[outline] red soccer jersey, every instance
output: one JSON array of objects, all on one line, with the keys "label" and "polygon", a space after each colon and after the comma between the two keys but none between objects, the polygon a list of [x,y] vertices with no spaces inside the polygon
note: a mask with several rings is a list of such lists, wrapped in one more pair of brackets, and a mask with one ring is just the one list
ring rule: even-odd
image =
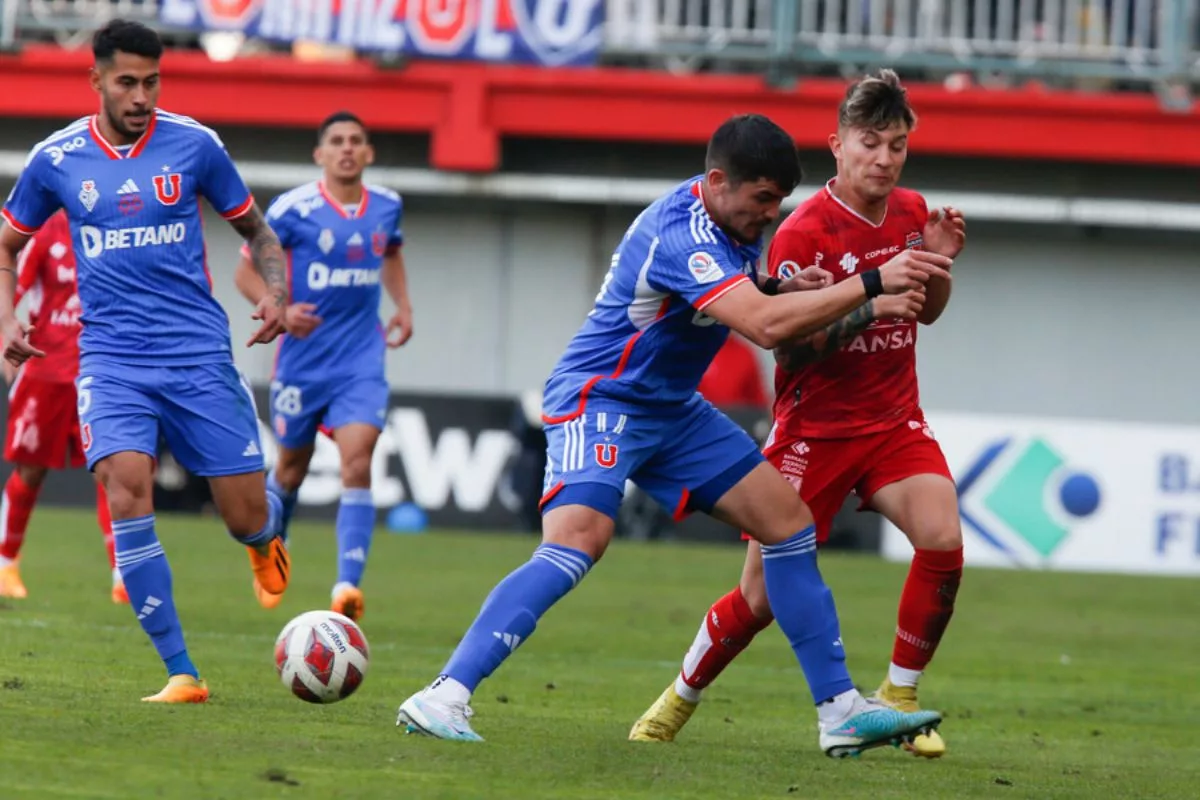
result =
[{"label": "red soccer jersey", "polygon": [[[774,412],[778,437],[844,438],[883,431],[907,420],[919,404],[915,356],[917,322],[894,319],[877,320],[837,352],[823,360],[790,373],[777,368]],[[896,188],[891,193],[884,218],[878,226],[857,213],[833,195],[831,182],[796,209],[781,225],[770,245],[767,265],[772,276],[787,277],[806,266],[819,265],[833,274],[836,283],[856,276],[863,271],[881,266],[905,248],[920,248],[928,212],[924,199],[917,192]]]},{"label": "red soccer jersey", "polygon": [[45,358],[30,358],[22,368],[27,377],[53,383],[72,383],[78,374],[79,364],[80,303],[76,286],[76,268],[68,223],[64,212],[60,211],[51,217],[27,244],[19,256],[17,286],[15,299],[18,304],[24,295],[29,294],[29,320],[34,329],[30,344],[46,353]]}]

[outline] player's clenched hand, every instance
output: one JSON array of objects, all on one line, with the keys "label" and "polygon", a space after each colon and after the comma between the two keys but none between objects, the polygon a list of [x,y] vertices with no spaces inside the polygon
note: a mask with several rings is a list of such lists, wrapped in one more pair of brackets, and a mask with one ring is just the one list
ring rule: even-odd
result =
[{"label": "player's clenched hand", "polygon": [[925,300],[925,295],[923,291],[911,290],[902,294],[890,295],[882,295],[871,300],[874,319],[891,319],[898,318],[908,320],[914,319],[921,313]]},{"label": "player's clenched hand", "polygon": [[391,348],[397,348],[402,346],[411,338],[413,330],[411,309],[399,309],[389,321],[387,328],[387,345]]},{"label": "player's clenched hand", "polygon": [[306,338],[314,329],[322,323],[323,319],[315,314],[317,306],[311,303],[295,303],[288,306],[285,315],[285,325],[286,333],[298,339]]},{"label": "player's clenched hand", "polygon": [[931,210],[922,235],[925,248],[933,252],[952,258],[957,257],[965,245],[966,233],[966,223],[962,212],[951,206]]},{"label": "player's clenched hand", "polygon": [[16,317],[6,320],[0,327],[0,334],[2,334],[5,345],[3,354],[6,362],[18,367],[31,357],[44,357],[45,353],[30,344],[27,337],[35,329],[32,327],[26,328]]},{"label": "player's clenched hand", "polygon": [[833,274],[818,266],[813,265],[805,268],[794,276],[780,283],[778,289],[779,293],[813,290],[827,287],[833,285]]},{"label": "player's clenched hand", "polygon": [[256,320],[262,320],[262,324],[247,343],[247,348],[257,343],[269,343],[285,332],[285,326],[286,306],[279,295],[268,294],[258,303],[251,317]]},{"label": "player's clenched hand", "polygon": [[949,268],[953,264],[952,259],[932,252],[908,249],[901,252],[878,269],[882,280],[884,292],[888,294],[900,294],[907,291],[921,289],[932,275],[950,280]]}]

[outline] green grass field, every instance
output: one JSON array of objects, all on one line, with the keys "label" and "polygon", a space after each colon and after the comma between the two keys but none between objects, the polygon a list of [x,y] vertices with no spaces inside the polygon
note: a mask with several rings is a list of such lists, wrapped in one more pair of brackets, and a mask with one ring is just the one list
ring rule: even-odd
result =
[{"label": "green grass field", "polygon": [[[326,607],[334,563],[330,527],[298,524],[293,541],[293,584],[282,607],[266,613],[253,601],[247,560],[214,519],[160,518],[160,533],[174,569],[176,595],[192,654],[214,693],[205,707],[152,707],[137,700],[159,689],[166,675],[128,607],[111,605],[101,542],[89,515],[39,509],[32,524],[22,566],[31,599],[0,604],[0,798],[301,798],[818,798],[1193,798],[1200,795],[1200,592],[1194,580],[969,570],[959,595],[958,615],[922,688],[925,704],[944,709],[948,756],[926,763],[891,748],[846,761],[827,760],[816,747],[815,716],[797,665],[777,628],[764,633],[712,690],[678,743],[638,746],[624,740],[631,723],[671,679],[705,609],[739,574],[740,548],[618,543],[580,588],[549,613],[537,633],[475,696],[475,728],[489,741],[477,746],[402,736],[394,725],[397,704],[435,675],[494,582],[528,557],[533,538],[443,533],[415,536],[377,535],[365,586],[368,604],[363,626],[372,648],[371,666],[360,692],[341,704],[315,707],[295,699],[274,676],[271,645],[285,622],[300,611]],[[839,604],[852,673],[863,686],[874,689],[889,658],[894,610],[905,568],[872,558],[831,555],[823,563]]]}]

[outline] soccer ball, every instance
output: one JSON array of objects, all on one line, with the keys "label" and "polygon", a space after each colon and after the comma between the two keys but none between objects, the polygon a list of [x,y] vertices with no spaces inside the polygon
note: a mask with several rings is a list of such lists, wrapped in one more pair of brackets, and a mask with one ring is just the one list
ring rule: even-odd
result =
[{"label": "soccer ball", "polygon": [[368,644],[360,628],[349,618],[333,611],[317,610],[303,613],[287,623],[275,643],[275,665],[281,681],[300,699],[313,703],[335,703],[356,692],[366,674],[369,657]]}]

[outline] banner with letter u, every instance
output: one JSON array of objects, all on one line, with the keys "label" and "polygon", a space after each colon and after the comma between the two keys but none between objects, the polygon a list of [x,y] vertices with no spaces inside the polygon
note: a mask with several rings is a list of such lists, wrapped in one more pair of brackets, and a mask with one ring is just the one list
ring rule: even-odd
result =
[{"label": "banner with letter u", "polygon": [[[1071,571],[1187,575],[1200,575],[1200,427],[936,412],[927,412],[929,426],[943,450],[956,481],[966,564]],[[885,521],[882,550],[886,558],[909,561],[913,547],[899,530]]]},{"label": "banner with letter u", "polygon": [[340,45],[363,51],[402,53],[423,57],[540,64],[546,66],[583,65],[594,63],[602,41],[603,0],[162,0],[160,18],[164,25],[201,31],[236,31],[255,38],[288,43],[300,40]]}]

